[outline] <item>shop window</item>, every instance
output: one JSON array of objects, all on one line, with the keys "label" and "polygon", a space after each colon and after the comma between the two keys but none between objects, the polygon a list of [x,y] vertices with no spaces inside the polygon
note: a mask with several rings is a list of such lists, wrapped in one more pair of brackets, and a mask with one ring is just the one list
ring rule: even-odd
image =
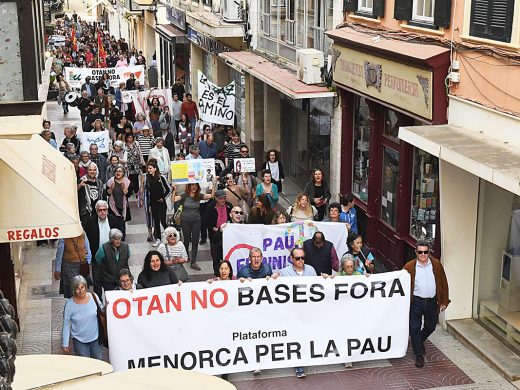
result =
[{"label": "shop window", "polygon": [[396,229],[397,219],[397,198],[399,170],[399,152],[385,146],[383,149],[383,166],[381,204],[381,219],[392,227]]},{"label": "shop window", "polygon": [[309,122],[309,150],[311,167],[319,168],[323,170],[325,177],[330,177],[330,144],[331,122],[331,117],[327,114],[315,108],[313,108],[310,113]]},{"label": "shop window", "polygon": [[414,172],[412,195],[412,209],[410,235],[416,239],[435,239],[437,208],[439,203],[438,196],[439,163],[437,158],[420,149],[414,148],[414,163],[413,174]]},{"label": "shop window", "polygon": [[510,42],[512,30],[514,10],[514,0],[472,0],[471,5],[470,36],[472,36],[490,39],[505,42]]},{"label": "shop window", "polygon": [[369,108],[364,97],[357,97],[355,107],[354,129],[353,134],[354,140],[353,145],[354,149],[353,153],[354,161],[352,191],[354,195],[362,201],[366,203],[368,198],[368,178],[370,147],[370,142],[371,122],[369,116]]},{"label": "shop window", "polygon": [[384,135],[396,142],[399,143],[398,135],[399,127],[403,125],[404,115],[396,112],[388,108],[385,112],[385,116]]}]

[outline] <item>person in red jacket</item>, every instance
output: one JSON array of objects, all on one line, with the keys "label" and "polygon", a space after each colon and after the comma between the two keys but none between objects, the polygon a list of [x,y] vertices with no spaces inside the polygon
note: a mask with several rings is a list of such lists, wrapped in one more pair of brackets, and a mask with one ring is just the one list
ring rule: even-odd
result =
[{"label": "person in red jacket", "polygon": [[195,135],[195,131],[196,123],[199,118],[199,114],[197,104],[192,100],[192,96],[189,92],[186,96],[186,100],[181,104],[181,114],[186,114],[191,125],[191,139],[196,141]]}]

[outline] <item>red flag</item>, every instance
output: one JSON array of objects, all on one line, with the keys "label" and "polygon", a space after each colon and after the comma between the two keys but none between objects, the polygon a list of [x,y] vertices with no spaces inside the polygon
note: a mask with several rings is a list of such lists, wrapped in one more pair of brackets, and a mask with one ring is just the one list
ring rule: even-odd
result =
[{"label": "red flag", "polygon": [[101,37],[99,30],[98,31],[98,38],[97,36],[98,44],[98,54],[100,58],[106,58],[106,55],[104,47],[102,42]]},{"label": "red flag", "polygon": [[71,38],[70,38],[72,45],[72,50],[75,51],[77,50],[76,39],[76,30],[74,24],[71,31]]}]

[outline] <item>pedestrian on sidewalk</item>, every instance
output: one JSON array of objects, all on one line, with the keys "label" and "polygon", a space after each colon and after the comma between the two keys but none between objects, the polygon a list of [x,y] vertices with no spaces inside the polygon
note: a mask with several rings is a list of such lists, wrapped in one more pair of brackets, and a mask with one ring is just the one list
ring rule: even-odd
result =
[{"label": "pedestrian on sidewalk", "polygon": [[66,303],[64,309],[64,315],[62,335],[62,348],[65,353],[70,353],[70,337],[72,336],[74,351],[76,356],[88,357],[101,360],[102,358],[102,350],[99,341],[99,334],[97,314],[97,310],[102,308],[99,297],[95,294],[87,292],[88,287],[87,282],[83,276],[79,275],[71,279],[71,286],[73,295]]},{"label": "pedestrian on sidewalk", "polygon": [[92,256],[90,249],[90,245],[86,235],[83,231],[82,234],[76,237],[67,238],[58,240],[57,250],[56,254],[55,263],[54,280],[60,280],[60,293],[64,295],[65,298],[69,298],[73,297],[72,280],[75,276],[80,275],[81,263],[86,263],[90,265]]},{"label": "pedestrian on sidewalk", "polygon": [[438,314],[446,309],[450,302],[447,278],[443,266],[439,260],[429,256],[430,248],[430,243],[424,240],[418,240],[416,250],[416,259],[406,263],[403,269],[409,272],[411,276],[411,300],[409,322],[409,329],[413,351],[416,357],[415,363],[416,367],[421,368],[425,365],[424,356],[425,350],[424,343],[432,332],[435,330],[438,319]]}]

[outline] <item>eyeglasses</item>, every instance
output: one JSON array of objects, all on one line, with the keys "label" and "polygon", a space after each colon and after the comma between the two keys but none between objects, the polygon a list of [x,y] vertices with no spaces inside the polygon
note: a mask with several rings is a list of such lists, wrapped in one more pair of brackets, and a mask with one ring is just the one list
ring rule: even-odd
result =
[{"label": "eyeglasses", "polygon": [[98,212],[107,212],[107,209],[106,208],[100,209],[102,208],[98,209]]},{"label": "eyeglasses", "polygon": [[177,234],[173,233],[169,234],[168,235],[169,238],[173,238],[177,237]]},{"label": "eyeglasses", "polygon": [[248,153],[248,150],[241,150],[240,153]]},{"label": "eyeglasses", "polygon": [[430,252],[428,251],[416,251],[417,254],[427,254]]},{"label": "eyeglasses", "polygon": [[245,213],[242,211],[233,211],[233,213],[242,215]]},{"label": "eyeglasses", "polygon": [[295,260],[305,260],[305,256],[296,256],[292,258]]},{"label": "eyeglasses", "polygon": [[131,283],[131,280],[129,279],[125,279],[127,280],[120,280],[121,284],[124,284]]}]

